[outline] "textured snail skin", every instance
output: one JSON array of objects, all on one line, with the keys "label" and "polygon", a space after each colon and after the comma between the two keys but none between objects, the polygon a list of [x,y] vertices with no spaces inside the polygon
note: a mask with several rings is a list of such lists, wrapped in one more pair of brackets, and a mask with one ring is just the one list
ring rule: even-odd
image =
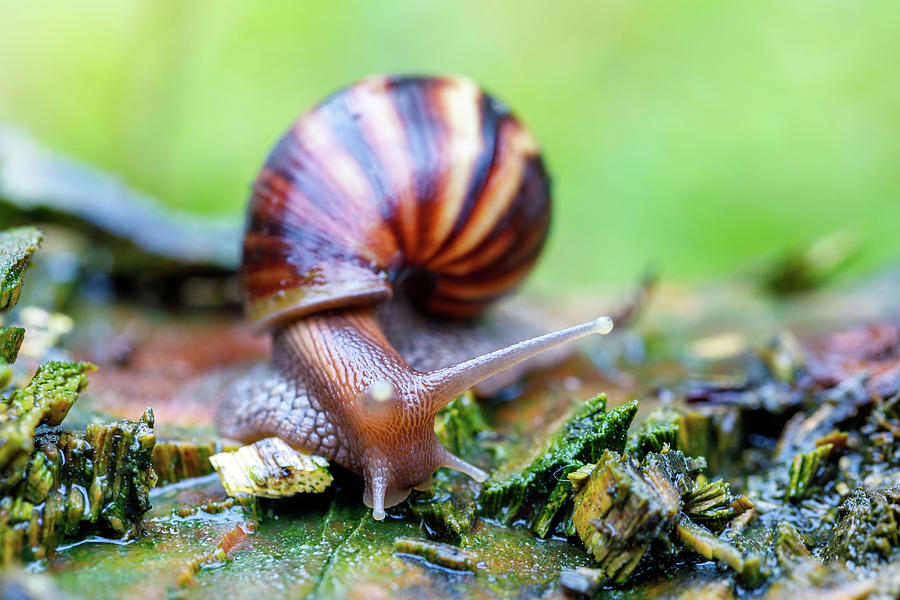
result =
[{"label": "textured snail skin", "polygon": [[[437,411],[466,389],[545,350],[581,336],[611,329],[611,321],[603,319],[519,343],[458,364],[425,372],[413,368],[390,344],[379,320],[379,308],[400,289],[421,310],[437,319],[463,319],[476,316],[520,282],[536,260],[546,237],[549,221],[549,183],[533,136],[499,103],[462,78],[372,77],[335,94],[296,121],[274,148],[255,183],[249,206],[242,267],[248,316],[260,327],[272,330],[274,365],[252,373],[237,382],[217,415],[222,434],[247,441],[275,435],[299,449],[324,456],[365,477],[364,500],[377,520],[384,517],[384,508],[402,501],[413,488],[427,485],[435,468],[452,467],[483,481],[486,474],[449,453],[437,440],[432,426]],[[403,337],[403,329],[392,323],[393,337]]]}]

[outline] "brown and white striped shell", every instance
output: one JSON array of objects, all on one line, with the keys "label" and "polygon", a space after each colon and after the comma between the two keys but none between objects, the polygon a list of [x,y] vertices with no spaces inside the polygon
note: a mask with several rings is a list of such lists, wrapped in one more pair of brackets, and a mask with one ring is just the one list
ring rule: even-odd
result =
[{"label": "brown and white striped shell", "polygon": [[336,93],[298,119],[272,150],[253,187],[243,251],[243,275],[248,315],[261,328],[328,309],[374,304],[391,298],[396,284],[407,290],[413,303],[433,314],[453,318],[472,317],[517,285],[530,269],[544,244],[549,224],[549,184],[535,138],[505,107],[470,81],[459,77],[372,77]]}]

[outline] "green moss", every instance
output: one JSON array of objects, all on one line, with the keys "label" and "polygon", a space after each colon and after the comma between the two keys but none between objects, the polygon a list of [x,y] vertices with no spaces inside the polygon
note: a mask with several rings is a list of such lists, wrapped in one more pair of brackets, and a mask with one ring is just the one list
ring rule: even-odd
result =
[{"label": "green moss", "polygon": [[87,386],[86,373],[94,370],[94,366],[87,363],[48,362],[40,367],[28,385],[21,389],[13,391],[8,398],[0,399],[0,469],[6,466],[18,452],[31,450],[31,439],[37,426],[44,424],[57,426],[63,419],[81,391]]},{"label": "green moss", "polygon": [[478,438],[481,433],[489,430],[477,401],[471,392],[466,392],[455,399],[439,411],[435,419],[434,429],[439,440],[449,451],[455,455],[467,458],[471,455],[479,453],[480,449]]},{"label": "green moss", "polygon": [[471,495],[463,493],[454,493],[442,485],[436,484],[437,489],[430,492],[413,492],[408,505],[413,516],[419,520],[431,537],[458,542],[471,528],[474,523],[476,510],[476,505]]},{"label": "green moss", "polygon": [[40,425],[59,425],[87,383],[86,374],[96,369],[92,364],[85,363],[49,362],[42,365],[26,387],[12,392],[6,399],[0,399],[0,471],[6,468],[17,455],[29,452],[33,447],[32,439],[35,429]]},{"label": "green moss", "polygon": [[14,327],[10,328],[0,328],[0,362],[11,364],[15,362],[24,337],[25,331],[23,328]]},{"label": "green moss", "polygon": [[28,559],[45,557],[62,541],[92,533],[118,537],[133,537],[139,532],[142,518],[150,507],[149,492],[156,480],[152,467],[152,452],[155,441],[152,412],[148,410],[140,420],[88,425],[83,435],[66,431],[42,433],[34,438],[34,452],[22,455],[26,460],[17,459],[7,470],[14,469],[18,475],[5,477],[3,494],[0,498],[0,563],[8,564],[17,558]]},{"label": "green moss", "polygon": [[848,561],[858,565],[865,565],[872,561],[883,560],[893,556],[900,546],[900,487],[894,487],[872,491],[862,488],[858,488],[842,502],[837,511],[837,521],[822,554],[823,559],[827,561],[839,560]]},{"label": "green moss", "polygon": [[789,470],[787,487],[785,493],[785,500],[800,500],[807,495],[811,487],[823,473],[825,465],[833,453],[833,444],[826,443],[809,452],[797,454],[793,460]]},{"label": "green moss", "polygon": [[485,483],[480,496],[481,514],[507,525],[520,518],[525,518],[530,528],[539,535],[545,536],[574,494],[574,490],[566,477],[586,464],[596,462],[606,449],[622,452],[626,443],[628,429],[637,411],[637,402],[633,401],[609,411],[606,410],[606,396],[599,395],[589,401],[553,435],[548,440],[531,461],[506,474],[493,476]]},{"label": "green moss", "polygon": [[657,413],[657,417],[651,417],[641,425],[637,432],[629,438],[626,451],[631,454],[638,460],[642,460],[650,452],[660,452],[667,446],[674,450],[680,449],[678,440],[680,428],[678,417],[669,410],[664,413]]},{"label": "green moss", "polygon": [[33,227],[21,227],[0,232],[0,311],[7,311],[17,303],[23,281],[24,273],[30,261],[32,255],[40,245],[43,235],[40,231]]}]

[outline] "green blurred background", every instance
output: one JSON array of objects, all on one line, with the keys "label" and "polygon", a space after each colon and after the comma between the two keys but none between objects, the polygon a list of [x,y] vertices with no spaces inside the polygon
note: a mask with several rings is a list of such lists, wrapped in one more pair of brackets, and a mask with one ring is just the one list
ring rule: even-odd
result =
[{"label": "green blurred background", "polygon": [[334,89],[374,72],[454,72],[469,75],[508,103],[538,133],[555,180],[555,228],[534,280],[539,288],[585,287],[633,280],[651,263],[667,278],[693,281],[731,274],[759,256],[790,247],[851,224],[866,238],[866,250],[855,271],[868,271],[900,257],[900,2],[801,0],[528,2],[524,0],[448,2],[289,2],[194,0],[0,0],[0,119],[25,127],[43,142],[86,161],[121,173],[129,183],[180,209],[241,216],[252,178],[273,142],[295,116]]}]

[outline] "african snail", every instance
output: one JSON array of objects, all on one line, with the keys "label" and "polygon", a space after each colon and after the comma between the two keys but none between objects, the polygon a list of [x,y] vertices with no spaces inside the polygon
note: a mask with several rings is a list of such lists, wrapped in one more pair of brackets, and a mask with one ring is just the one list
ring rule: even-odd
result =
[{"label": "african snail", "polygon": [[459,394],[488,377],[555,346],[588,334],[610,332],[613,322],[607,317],[512,345],[448,367],[425,372],[414,369],[393,347],[381,329],[376,308],[402,289],[421,310],[440,319],[473,318],[522,280],[542,249],[549,223],[549,183],[534,137],[506,108],[466,79],[455,77],[373,77],[338,92],[297,120],[271,152],[254,185],[247,216],[242,268],[247,314],[260,327],[272,330],[274,367],[238,383],[218,413],[222,434],[247,441],[276,435],[298,449],[327,457],[365,477],[364,500],[376,519],[384,519],[385,507],[401,502],[412,488],[427,486],[433,472],[441,466],[459,470],[481,481],[487,474],[446,451],[432,430],[436,412]]}]

